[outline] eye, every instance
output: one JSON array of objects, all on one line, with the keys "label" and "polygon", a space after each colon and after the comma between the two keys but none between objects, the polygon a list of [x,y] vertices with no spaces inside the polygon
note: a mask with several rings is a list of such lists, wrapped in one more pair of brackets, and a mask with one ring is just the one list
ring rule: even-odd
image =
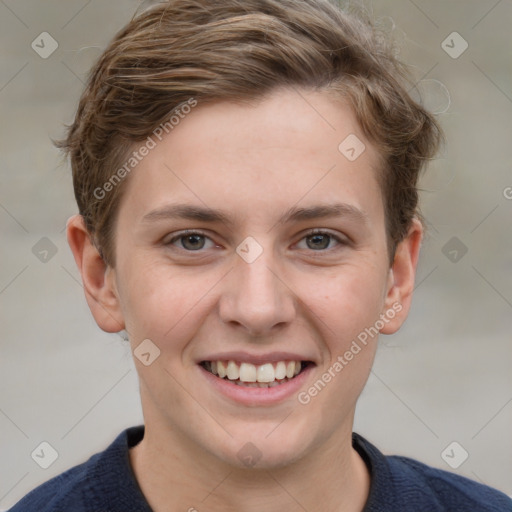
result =
[{"label": "eye", "polygon": [[[307,248],[316,251],[322,251],[329,248],[332,249],[331,242],[335,241],[337,245],[344,245],[348,244],[338,236],[326,231],[323,231],[319,229],[316,229],[309,232],[301,241],[305,239]],[[303,246],[298,248],[304,248]]]},{"label": "eye", "polygon": [[187,230],[177,234],[167,241],[165,241],[165,245],[174,245],[181,249],[183,249],[190,252],[194,251],[198,251],[204,249],[207,241],[211,243],[210,247],[206,247],[207,248],[213,248],[215,245],[211,239],[201,232],[197,231]]},{"label": "eye", "polygon": [[[188,252],[197,252],[203,249],[210,249],[217,246],[207,235],[200,231],[192,230],[186,230],[176,234],[163,243],[167,246],[173,246]],[[334,249],[338,246],[347,245],[348,242],[342,238],[330,232],[318,229],[315,229],[306,234],[297,245],[299,249],[309,249],[318,252],[322,252],[326,250]],[[304,240],[306,244],[306,247],[300,245]]]}]

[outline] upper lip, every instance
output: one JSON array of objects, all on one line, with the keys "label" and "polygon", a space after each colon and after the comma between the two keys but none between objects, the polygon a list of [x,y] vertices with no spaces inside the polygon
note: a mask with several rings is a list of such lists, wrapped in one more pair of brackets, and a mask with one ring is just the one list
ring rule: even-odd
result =
[{"label": "upper lip", "polygon": [[252,354],[242,351],[238,351],[234,352],[226,352],[210,354],[198,360],[198,363],[205,361],[232,361],[250,363],[256,365],[261,365],[266,363],[270,363],[282,361],[309,361],[314,362],[313,358],[291,352],[286,352],[282,351],[263,354]]}]

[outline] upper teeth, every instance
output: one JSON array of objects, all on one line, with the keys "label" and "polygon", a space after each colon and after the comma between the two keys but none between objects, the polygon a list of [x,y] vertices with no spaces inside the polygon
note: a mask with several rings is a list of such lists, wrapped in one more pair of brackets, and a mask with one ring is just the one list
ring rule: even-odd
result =
[{"label": "upper teeth", "polygon": [[300,372],[301,368],[301,361],[280,361],[276,363],[267,363],[260,365],[254,365],[250,363],[238,363],[232,360],[228,361],[210,361],[211,372],[222,378],[226,377],[230,380],[239,380],[245,382],[253,382],[268,383],[286,378],[292,378]]}]

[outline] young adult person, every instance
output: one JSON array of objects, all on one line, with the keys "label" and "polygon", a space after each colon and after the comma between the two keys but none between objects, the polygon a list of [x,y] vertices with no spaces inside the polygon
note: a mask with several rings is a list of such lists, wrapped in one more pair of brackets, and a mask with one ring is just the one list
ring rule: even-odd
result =
[{"label": "young adult person", "polygon": [[70,157],[79,214],[69,219],[66,233],[83,281],[87,301],[98,326],[106,332],[127,331],[139,377],[144,424],[122,432],[106,450],[35,489],[12,508],[13,512],[243,511],[406,512],[512,510],[511,500],[497,490],[403,457],[388,457],[352,430],[355,406],[371,369],[379,334],[397,332],[409,312],[423,228],[417,210],[419,173],[437,149],[442,134],[434,118],[407,95],[404,70],[387,42],[362,15],[351,15],[325,0],[170,0],[135,17],[112,41],[93,69],[66,139],[60,144]]}]

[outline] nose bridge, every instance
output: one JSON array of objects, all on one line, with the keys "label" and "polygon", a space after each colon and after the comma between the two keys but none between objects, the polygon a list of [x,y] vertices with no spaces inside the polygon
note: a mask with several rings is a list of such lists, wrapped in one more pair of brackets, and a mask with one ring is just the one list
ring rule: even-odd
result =
[{"label": "nose bridge", "polygon": [[[245,256],[242,250],[249,247],[241,244],[237,252],[234,270],[230,272],[227,285],[222,294],[220,306],[220,313],[223,321],[227,323],[237,323],[253,334],[263,334],[270,331],[278,325],[283,325],[290,322],[293,318],[295,311],[293,295],[288,287],[284,283],[279,271],[279,266],[271,248],[266,248],[254,259]],[[255,246],[250,247],[246,254],[250,254],[254,257]]]}]

